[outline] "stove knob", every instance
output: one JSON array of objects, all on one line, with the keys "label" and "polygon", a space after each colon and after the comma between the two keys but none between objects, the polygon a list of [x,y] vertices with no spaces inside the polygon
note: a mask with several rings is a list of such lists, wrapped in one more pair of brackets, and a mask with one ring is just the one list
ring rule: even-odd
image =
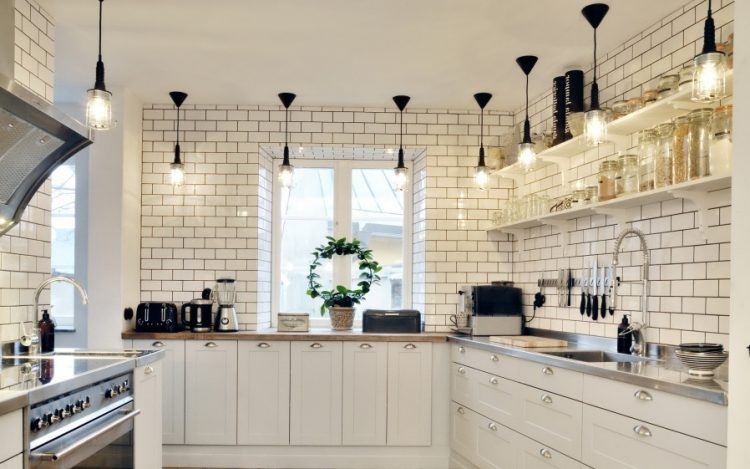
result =
[{"label": "stove knob", "polygon": [[70,417],[71,415],[72,417],[72,409],[70,405],[66,405],[65,409],[61,409],[59,412],[61,419],[65,419]]},{"label": "stove knob", "polygon": [[84,410],[90,408],[91,406],[90,398],[87,395],[84,402],[83,400],[82,407]]},{"label": "stove knob", "polygon": [[121,384],[120,384],[118,388],[118,392],[121,394],[126,392],[127,391],[127,387],[125,382]]},{"label": "stove knob", "polygon": [[62,419],[59,415],[60,410],[57,410],[53,413],[48,413],[46,416],[46,420],[48,421],[48,425],[52,425],[60,421]]},{"label": "stove knob", "polygon": [[79,400],[78,401],[77,400],[72,408],[72,413],[75,414],[81,413],[84,409],[83,408],[83,401]]},{"label": "stove knob", "polygon": [[48,426],[49,425],[48,421],[43,418],[36,418],[32,420],[31,425],[31,431],[33,432],[37,432],[42,430]]}]

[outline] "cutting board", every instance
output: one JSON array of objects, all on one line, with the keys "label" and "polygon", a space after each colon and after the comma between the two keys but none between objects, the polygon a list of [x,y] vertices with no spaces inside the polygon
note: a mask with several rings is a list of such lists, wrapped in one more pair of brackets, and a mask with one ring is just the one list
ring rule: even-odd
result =
[{"label": "cutting board", "polygon": [[569,344],[566,340],[541,337],[531,336],[490,336],[489,340],[495,343],[525,348],[565,347]]}]

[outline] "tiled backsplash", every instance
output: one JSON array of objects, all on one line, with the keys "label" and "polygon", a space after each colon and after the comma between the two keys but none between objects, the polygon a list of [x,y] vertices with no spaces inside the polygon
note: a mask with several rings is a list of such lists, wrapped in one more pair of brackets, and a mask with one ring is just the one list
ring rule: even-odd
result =
[{"label": "tiled backsplash", "polygon": [[[679,199],[643,206],[631,225],[645,232],[651,252],[650,327],[646,334],[650,341],[672,344],[688,341],[715,341],[727,344],[729,321],[730,205],[729,190],[725,190],[714,208],[709,211],[706,239],[702,237],[698,226],[696,210],[692,203]],[[705,1],[692,1],[680,9],[600,58],[599,81],[603,105],[641,95],[647,82],[665,73],[676,73],[701,50],[703,23],[707,6]],[[600,266],[610,264],[618,229],[615,218],[597,215],[575,220],[575,228],[570,234],[570,246],[563,252],[559,230],[550,227],[526,229],[522,241],[514,242],[513,279],[524,288],[527,313],[531,313],[537,278],[556,278],[558,268],[573,268],[576,276],[581,276],[595,258]],[[555,197],[568,192],[573,184],[595,185],[600,162],[618,150],[631,150],[638,141],[632,136],[616,143],[604,145],[573,158],[563,187],[556,165],[530,172],[519,194],[538,193]],[[571,308],[557,306],[555,290],[547,288],[548,304],[537,311],[533,327],[614,337],[622,313],[595,321],[579,314],[577,294]],[[536,130],[551,129],[552,103],[551,90],[533,102],[531,121]],[[713,4],[718,40],[725,41],[733,29],[733,0]],[[629,254],[638,250],[637,240],[632,239],[623,245],[627,254],[620,257],[626,280],[639,280],[641,255]],[[621,308],[626,312],[640,310],[640,286],[624,285],[619,292],[625,294]],[[516,122],[523,121],[522,111],[517,111]],[[587,70],[586,79],[591,81],[591,70]]]},{"label": "tiled backsplash", "polygon": [[[50,274],[50,237],[51,183],[47,181],[33,198],[23,214],[21,222],[0,238],[0,341],[16,340],[21,334],[20,322],[35,321],[32,311],[34,289]],[[48,101],[52,102],[52,71],[54,67],[54,28],[50,16],[37,3],[27,0],[15,0],[15,28],[13,35],[15,46],[14,78]],[[47,303],[48,292],[41,300]]]}]

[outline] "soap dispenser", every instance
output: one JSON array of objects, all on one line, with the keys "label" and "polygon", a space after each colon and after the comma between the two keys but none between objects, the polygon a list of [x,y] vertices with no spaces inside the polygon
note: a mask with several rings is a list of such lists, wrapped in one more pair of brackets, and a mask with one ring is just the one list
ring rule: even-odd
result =
[{"label": "soap dispenser", "polygon": [[617,334],[617,353],[624,353],[628,354],[631,353],[632,337],[632,332],[628,329],[630,329],[630,323],[629,325],[628,315],[623,315],[622,322],[618,325]]},{"label": "soap dispenser", "polygon": [[48,353],[54,351],[55,341],[55,323],[50,317],[48,310],[43,310],[42,319],[38,323],[38,327],[40,331],[40,335],[41,353]]}]

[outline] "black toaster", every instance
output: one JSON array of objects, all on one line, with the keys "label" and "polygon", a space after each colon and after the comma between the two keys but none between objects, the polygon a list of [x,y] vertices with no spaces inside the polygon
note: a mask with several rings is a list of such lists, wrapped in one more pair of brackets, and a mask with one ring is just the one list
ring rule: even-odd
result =
[{"label": "black toaster", "polygon": [[174,303],[143,302],[138,305],[136,313],[135,330],[138,332],[176,332],[180,329],[178,309]]},{"label": "black toaster", "polygon": [[363,312],[362,327],[363,332],[368,333],[418,333],[422,332],[421,316],[420,312],[415,310],[374,310],[368,309]]}]

